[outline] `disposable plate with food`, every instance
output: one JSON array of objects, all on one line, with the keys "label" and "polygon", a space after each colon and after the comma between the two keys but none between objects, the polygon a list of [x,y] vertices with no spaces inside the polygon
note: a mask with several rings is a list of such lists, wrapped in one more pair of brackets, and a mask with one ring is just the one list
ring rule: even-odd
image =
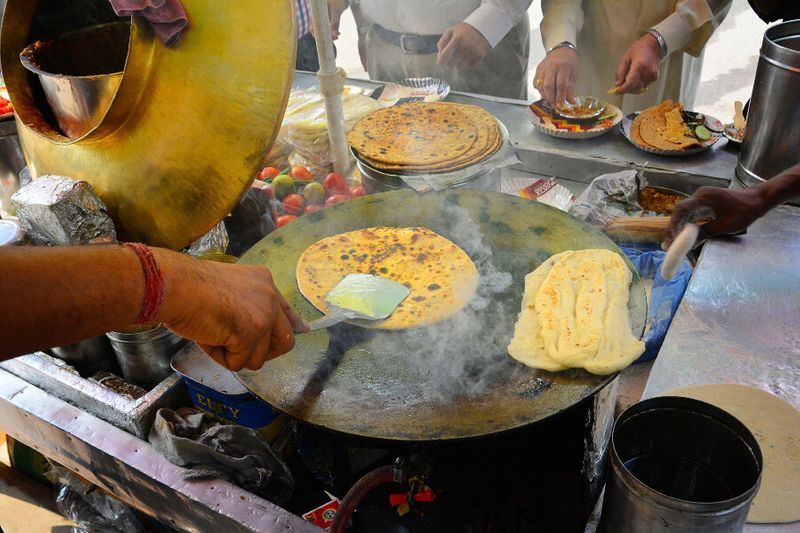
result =
[{"label": "disposable plate with food", "polygon": [[527,112],[533,127],[539,132],[552,137],[567,139],[588,139],[600,136],[608,132],[622,120],[623,115],[620,109],[609,103],[598,100],[592,103],[593,113],[599,106],[602,110],[597,117],[587,119],[579,118],[568,118],[563,115],[564,111],[556,111],[544,100],[540,100],[529,105]]},{"label": "disposable plate with food", "polygon": [[682,150],[668,150],[638,143],[632,138],[631,133],[632,123],[641,112],[634,112],[624,117],[621,122],[620,127],[625,138],[633,145],[639,149],[646,152],[660,155],[673,156],[681,156],[695,154],[703,152],[707,150],[724,138],[724,124],[718,119],[712,116],[693,112],[684,112],[697,118],[698,122],[702,123],[708,138],[703,140],[699,135],[697,138],[699,144]]},{"label": "disposable plate with food", "polygon": [[407,78],[395,83],[388,83],[383,87],[375,90],[372,95],[381,104],[385,106],[395,105],[399,103],[414,102],[436,102],[444,100],[450,92],[450,85],[445,81],[437,78],[429,77],[422,78]]}]

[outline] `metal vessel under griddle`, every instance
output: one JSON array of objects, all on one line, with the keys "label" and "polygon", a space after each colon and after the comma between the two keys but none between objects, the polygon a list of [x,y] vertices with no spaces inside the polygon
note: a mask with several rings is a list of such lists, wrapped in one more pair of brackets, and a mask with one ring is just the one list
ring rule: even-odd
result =
[{"label": "metal vessel under griddle", "polygon": [[[249,389],[275,407],[298,420],[348,436],[386,441],[446,441],[493,435],[547,419],[591,398],[615,376],[595,376],[579,370],[550,373],[529,368],[511,359],[505,352],[520,308],[525,276],[551,255],[567,249],[604,248],[620,252],[613,242],[596,230],[562,212],[542,204],[507,195],[467,190],[420,194],[409,190],[371,195],[311,213],[264,238],[242,257],[241,263],[265,265],[271,270],[276,284],[292,306],[309,321],[321,315],[298,291],[295,273],[298,258],[307,247],[325,237],[372,226],[425,226],[449,239],[466,251],[476,264],[481,275],[478,293],[469,307],[452,318],[432,326],[397,332],[369,330],[345,324],[337,328],[298,335],[294,350],[265,364],[260,371],[241,371],[237,375]],[[633,332],[642,335],[646,313],[645,289],[629,262],[633,275],[629,306]]]}]

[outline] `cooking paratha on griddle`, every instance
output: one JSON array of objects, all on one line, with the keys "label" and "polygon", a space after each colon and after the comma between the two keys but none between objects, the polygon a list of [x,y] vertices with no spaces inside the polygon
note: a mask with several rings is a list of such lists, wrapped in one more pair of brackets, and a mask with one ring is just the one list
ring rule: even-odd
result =
[{"label": "cooking paratha on griddle", "polygon": [[479,275],[474,264],[464,251],[449,240],[426,228],[418,227],[395,228],[389,227],[375,227],[331,236],[317,242],[306,249],[298,260],[296,274],[299,290],[312,304],[323,312],[328,311],[324,296],[347,275],[353,273],[371,273],[408,285],[411,292],[388,319],[365,324],[364,327],[398,330],[430,324],[446,319],[465,307],[475,293]]},{"label": "cooking paratha on griddle", "polygon": [[348,141],[366,163],[379,170],[403,172],[446,171],[465,167],[486,159],[498,149],[502,140],[495,118],[480,107],[446,102],[432,103],[417,102],[399,105],[374,112],[357,123],[348,134]]}]

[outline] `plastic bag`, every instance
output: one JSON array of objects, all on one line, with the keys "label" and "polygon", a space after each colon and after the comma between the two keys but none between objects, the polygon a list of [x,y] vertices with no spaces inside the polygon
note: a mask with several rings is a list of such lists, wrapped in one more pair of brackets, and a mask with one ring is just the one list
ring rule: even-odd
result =
[{"label": "plastic bag", "polygon": [[645,352],[636,362],[643,362],[655,359],[662,345],[668,329],[685,292],[693,270],[688,261],[684,259],[673,278],[668,281],[663,279],[660,274],[660,269],[666,253],[653,247],[641,247],[637,248],[623,247],[623,251],[631,261],[642,279],[652,279],[653,283],[648,303],[647,326],[643,340],[645,344]]},{"label": "plastic bag", "polygon": [[611,220],[618,217],[641,215],[643,211],[638,202],[638,191],[647,185],[646,179],[635,170],[628,170],[620,172],[602,175],[595,178],[579,197],[576,202],[568,211],[571,215],[590,224],[603,227]]},{"label": "plastic bag", "polygon": [[73,521],[82,529],[78,530],[101,533],[139,533],[144,531],[143,527],[133,511],[122,503],[98,490],[92,485],[88,485],[63,467],[53,464],[51,470],[47,475],[56,486],[56,504],[61,514],[68,519]]},{"label": "plastic bag", "polygon": [[[278,143],[284,146],[288,145],[293,149],[289,157],[289,162],[327,170],[332,164],[332,156],[329,143],[327,117],[323,95],[313,89],[292,91],[278,137]],[[381,108],[380,104],[372,98],[358,94],[342,93],[342,102],[345,132],[349,131],[356,122],[365,116]]]}]

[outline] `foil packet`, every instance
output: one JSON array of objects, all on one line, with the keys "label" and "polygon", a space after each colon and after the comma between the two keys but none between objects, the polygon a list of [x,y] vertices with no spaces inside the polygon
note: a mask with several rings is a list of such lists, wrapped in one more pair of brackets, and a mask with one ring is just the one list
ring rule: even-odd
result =
[{"label": "foil packet", "polygon": [[196,257],[200,257],[217,254],[225,254],[228,248],[229,241],[228,234],[224,222],[220,222],[212,228],[212,229],[189,246],[186,250],[188,254]]},{"label": "foil packet", "polygon": [[107,211],[105,204],[100,200],[89,183],[84,181],[76,181],[67,177],[49,175],[43,176],[20,189],[10,199],[20,222],[32,244],[49,246],[64,245],[78,245],[109,242],[116,242],[117,238],[113,222]]}]

